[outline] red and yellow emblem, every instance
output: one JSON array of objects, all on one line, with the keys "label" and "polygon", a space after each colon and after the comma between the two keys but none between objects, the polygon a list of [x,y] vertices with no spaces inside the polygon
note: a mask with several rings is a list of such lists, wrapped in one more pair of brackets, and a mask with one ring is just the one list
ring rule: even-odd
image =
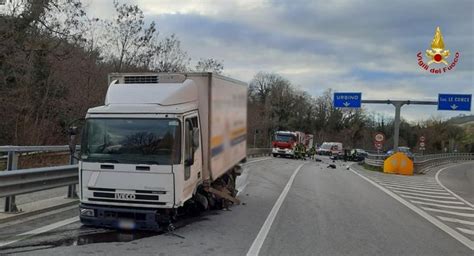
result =
[{"label": "red and yellow emblem", "polygon": [[[444,40],[441,31],[440,27],[438,26],[435,31],[435,34],[431,43],[431,49],[426,50],[425,54],[428,58],[428,62],[424,62],[423,58],[423,54],[420,50],[417,54],[418,65],[423,69],[433,74],[441,74],[447,72],[451,70],[455,67],[459,60],[460,55],[459,52],[455,52],[453,60],[451,63],[448,63],[447,59],[450,55],[450,51],[445,48]],[[433,64],[444,64],[441,68],[440,66],[434,65],[434,68],[429,66]]]},{"label": "red and yellow emblem", "polygon": [[448,63],[445,59],[450,55],[450,51],[449,50],[445,50],[445,47],[443,37],[439,25],[436,29],[435,34],[433,40],[431,44],[431,49],[426,50],[426,56],[431,59],[427,64],[430,65],[433,63],[438,63],[436,64],[442,63],[446,65],[447,67]]}]

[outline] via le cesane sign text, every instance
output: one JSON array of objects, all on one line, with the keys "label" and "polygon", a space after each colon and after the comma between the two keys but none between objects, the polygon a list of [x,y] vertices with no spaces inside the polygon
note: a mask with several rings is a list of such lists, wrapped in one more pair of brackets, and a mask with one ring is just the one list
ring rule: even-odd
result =
[{"label": "via le cesane sign text", "polygon": [[361,106],[361,93],[355,92],[337,92],[339,93],[334,93],[334,107],[341,108],[360,108]]},{"label": "via le cesane sign text", "polygon": [[471,109],[472,95],[470,94],[439,94],[438,97],[438,110],[464,111],[470,111]]}]

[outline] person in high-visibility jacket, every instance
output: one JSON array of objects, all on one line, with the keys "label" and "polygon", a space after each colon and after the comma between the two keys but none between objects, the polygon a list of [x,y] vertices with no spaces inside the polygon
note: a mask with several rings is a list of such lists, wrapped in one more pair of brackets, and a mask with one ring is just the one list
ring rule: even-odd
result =
[{"label": "person in high-visibility jacket", "polygon": [[312,159],[313,159],[316,153],[316,149],[315,146],[312,146],[308,152],[308,154],[311,160]]},{"label": "person in high-visibility jacket", "polygon": [[304,145],[300,143],[298,143],[295,148],[295,158],[298,159],[304,159],[305,161],[305,157],[306,151]]}]

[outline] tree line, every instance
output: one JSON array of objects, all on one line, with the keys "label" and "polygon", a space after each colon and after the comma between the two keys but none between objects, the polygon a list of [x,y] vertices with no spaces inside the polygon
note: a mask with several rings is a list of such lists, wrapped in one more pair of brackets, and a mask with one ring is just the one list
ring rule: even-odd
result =
[{"label": "tree line", "polygon": [[164,36],[160,35],[155,22],[146,23],[143,11],[136,5],[113,2],[115,13],[112,19],[100,19],[89,16],[80,0],[35,0],[12,6],[7,13],[0,15],[0,113],[2,113],[0,125],[0,145],[29,145],[62,144],[67,141],[67,131],[69,126],[85,115],[88,108],[99,105],[103,102],[107,87],[107,74],[113,72],[155,71],[160,72],[210,71],[220,73],[224,67],[222,61],[212,58],[200,58],[193,67],[190,58],[176,35]]},{"label": "tree line", "polygon": [[[144,71],[167,72],[205,71],[220,73],[224,70],[223,62],[214,58],[202,58],[193,62],[176,35],[160,35],[156,22],[147,23],[143,11],[136,5],[113,1],[114,15],[111,19],[100,19],[89,16],[80,0],[34,0],[18,6],[12,6],[8,13],[0,15],[0,111],[1,115],[0,130],[0,145],[46,145],[67,143],[67,129],[84,116],[88,108],[102,104],[107,90],[107,74],[113,72],[137,72]],[[298,89],[287,79],[275,73],[258,72],[249,83],[248,111],[248,146],[269,147],[274,132],[278,130],[296,130],[314,134],[316,142],[339,141],[350,147],[373,149],[373,134],[378,131],[384,132],[387,138],[386,149],[390,148],[393,120],[378,120],[365,110],[343,110],[334,108],[332,102],[332,91],[328,90],[316,98]],[[416,148],[419,135],[427,136],[427,151],[441,152],[446,148],[470,151],[474,149],[473,126],[460,127],[438,120],[429,120],[416,125],[403,121],[400,130],[401,144]]]},{"label": "tree line", "polygon": [[[300,131],[314,135],[315,142],[319,144],[326,141],[342,142],[345,147],[352,148],[363,148],[368,150],[375,151],[374,142],[374,137],[377,132],[385,133],[386,140],[384,150],[393,149],[393,119],[385,117],[379,118],[365,109],[341,109],[333,107],[333,92],[328,90],[318,97],[313,97],[306,92],[298,89],[287,79],[275,73],[258,72],[249,83],[248,111],[249,115],[248,144],[252,147],[270,147],[274,133],[279,130]],[[415,124],[402,120],[400,127],[400,146],[408,146],[416,152],[420,151],[419,139],[422,135],[426,138],[425,145],[426,152],[430,153],[443,152],[474,152],[474,124],[461,126],[450,123],[449,120],[438,120],[434,118]]]}]

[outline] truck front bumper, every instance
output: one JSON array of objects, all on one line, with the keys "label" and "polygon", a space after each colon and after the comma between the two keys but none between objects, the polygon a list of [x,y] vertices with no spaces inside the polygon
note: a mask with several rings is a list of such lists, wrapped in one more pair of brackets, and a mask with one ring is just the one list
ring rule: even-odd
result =
[{"label": "truck front bumper", "polygon": [[272,148],[272,154],[275,155],[289,156],[293,157],[294,155],[294,150],[290,149],[284,149],[276,148]]},{"label": "truck front bumper", "polygon": [[160,222],[156,210],[149,209],[126,208],[103,206],[88,204],[82,204],[81,202],[79,209],[81,223],[85,225],[110,228],[119,229],[125,229],[152,230],[157,231],[161,228],[159,224]]}]

